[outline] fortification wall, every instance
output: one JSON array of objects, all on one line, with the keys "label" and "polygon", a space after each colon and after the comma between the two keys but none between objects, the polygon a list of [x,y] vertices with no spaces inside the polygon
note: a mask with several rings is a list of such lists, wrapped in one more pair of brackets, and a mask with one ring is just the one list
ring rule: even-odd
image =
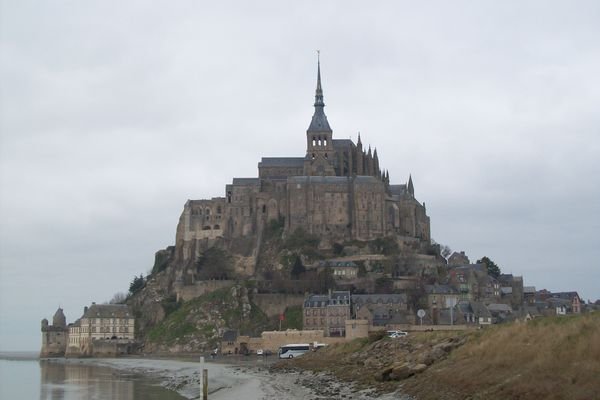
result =
[{"label": "fortification wall", "polygon": [[184,301],[188,301],[204,294],[213,292],[219,289],[233,285],[236,282],[232,280],[211,280],[209,281],[202,281],[196,282],[192,285],[181,286],[175,289],[177,297],[177,301],[181,300]]},{"label": "fortification wall", "polygon": [[116,357],[121,355],[125,355],[133,353],[133,343],[127,340],[97,340],[93,342],[92,349],[92,356],[97,357]]},{"label": "fortification wall", "polygon": [[287,307],[294,306],[302,306],[304,299],[304,295],[276,294],[255,294],[253,297],[253,301],[263,312],[269,316],[279,315],[283,313]]},{"label": "fortification wall", "polygon": [[312,344],[315,342],[320,343],[331,344],[342,343],[346,341],[345,337],[324,337],[324,331],[320,330],[287,330],[285,331],[267,331],[263,332],[261,337],[262,341],[262,348],[276,353],[280,347],[287,344],[300,343],[305,343]]}]

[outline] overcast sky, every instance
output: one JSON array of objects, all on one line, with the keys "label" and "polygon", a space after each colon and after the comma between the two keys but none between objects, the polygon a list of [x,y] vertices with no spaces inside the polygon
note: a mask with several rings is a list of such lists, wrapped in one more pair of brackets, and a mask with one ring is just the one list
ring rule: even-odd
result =
[{"label": "overcast sky", "polygon": [[364,143],[377,148],[382,167],[388,169],[393,183],[405,183],[412,173],[417,198],[427,205],[433,239],[456,250],[464,250],[473,262],[487,255],[506,272],[524,276],[525,284],[556,291],[577,290],[585,300],[600,298],[600,184],[600,3],[596,1],[471,1],[467,2],[261,1],[48,1],[0,0],[0,350],[40,350],[40,322],[62,306],[70,323],[81,316],[85,304],[107,301],[117,292],[126,292],[133,276],[150,271],[155,251],[174,243],[176,225],[186,200],[224,195],[224,185],[234,177],[255,177],[260,156],[305,156],[305,132],[312,116],[316,75],[316,50],[320,48],[326,112],[335,138],[353,138],[360,132]]}]

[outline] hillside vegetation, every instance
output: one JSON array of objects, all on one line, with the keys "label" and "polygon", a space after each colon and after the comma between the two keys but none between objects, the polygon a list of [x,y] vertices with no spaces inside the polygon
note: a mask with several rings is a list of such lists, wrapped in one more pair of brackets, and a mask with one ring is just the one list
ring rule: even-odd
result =
[{"label": "hillside vegetation", "polygon": [[540,318],[526,323],[493,326],[486,329],[464,333],[412,333],[405,339],[376,338],[359,340],[344,345],[334,346],[291,361],[280,364],[280,368],[297,367],[321,371],[330,371],[339,378],[356,382],[360,385],[375,387],[382,391],[392,391],[399,388],[420,400],[439,399],[600,399],[600,313],[577,316]]},{"label": "hillside vegetation", "polygon": [[223,288],[181,304],[170,312],[166,317],[148,331],[145,351],[161,353],[183,352],[206,352],[212,350],[219,342],[224,330],[229,329],[236,329],[242,334],[255,335],[271,327],[272,323],[262,311],[250,301],[246,287],[235,285],[228,288]]}]

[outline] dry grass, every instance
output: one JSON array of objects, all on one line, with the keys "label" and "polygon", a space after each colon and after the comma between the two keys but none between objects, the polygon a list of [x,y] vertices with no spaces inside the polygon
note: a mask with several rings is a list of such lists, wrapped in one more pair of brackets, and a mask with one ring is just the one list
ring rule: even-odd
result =
[{"label": "dry grass", "polygon": [[406,388],[420,399],[439,399],[442,392],[445,398],[501,399],[600,399],[600,313],[581,316],[544,318],[525,323],[497,326],[472,334],[467,344],[454,351],[448,359],[435,365],[423,374],[406,382]]}]

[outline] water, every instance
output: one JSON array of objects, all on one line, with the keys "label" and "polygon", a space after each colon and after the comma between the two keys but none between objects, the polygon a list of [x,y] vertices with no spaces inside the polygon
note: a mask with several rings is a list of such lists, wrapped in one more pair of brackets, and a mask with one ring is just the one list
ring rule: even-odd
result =
[{"label": "water", "polygon": [[22,353],[14,354],[0,354],[0,400],[10,399],[71,400],[87,399],[96,400],[180,400],[185,398],[162,387],[157,382],[150,378],[106,367],[98,366],[89,363],[67,362],[61,359],[53,360],[35,360],[35,355]]}]

